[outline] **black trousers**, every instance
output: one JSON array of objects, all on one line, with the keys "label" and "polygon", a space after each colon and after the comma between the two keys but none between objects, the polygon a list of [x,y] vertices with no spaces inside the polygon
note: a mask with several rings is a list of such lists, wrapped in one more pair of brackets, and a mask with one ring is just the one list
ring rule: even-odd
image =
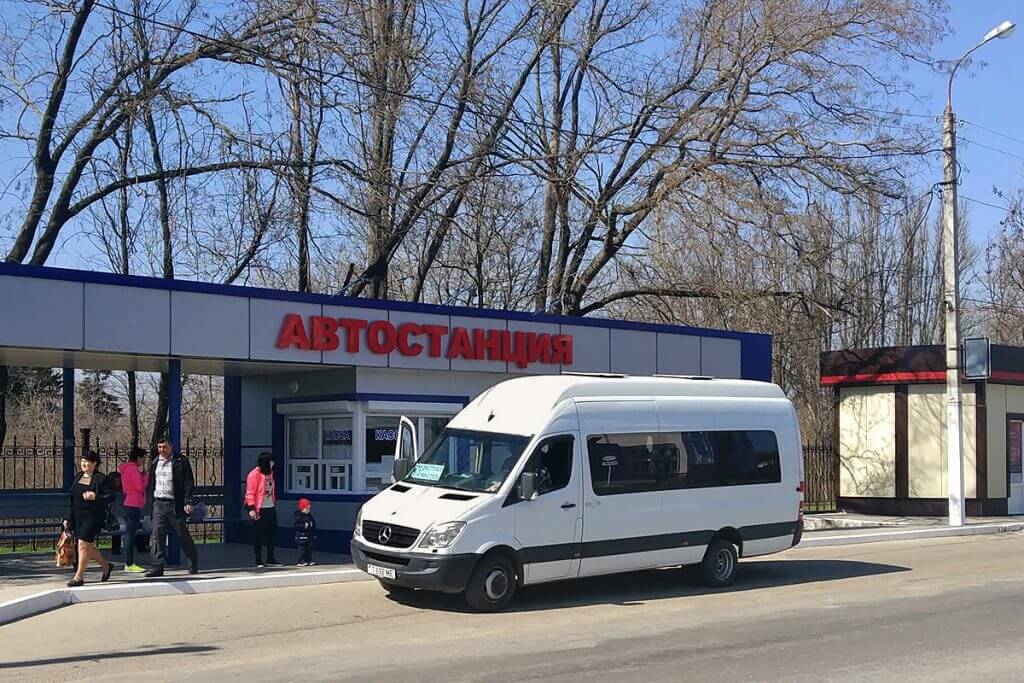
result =
[{"label": "black trousers", "polygon": [[162,569],[166,561],[166,537],[169,532],[173,532],[177,538],[185,555],[193,565],[198,564],[197,552],[187,527],[186,520],[177,518],[175,514],[175,506],[173,501],[154,500],[153,504],[152,517],[152,534],[151,541],[152,563],[153,568]]},{"label": "black trousers", "polygon": [[298,562],[308,563],[312,561],[312,541],[298,542],[299,556]]},{"label": "black trousers", "polygon": [[275,561],[275,544],[277,529],[277,522],[276,507],[259,509],[260,516],[254,522],[255,539],[254,550],[257,563],[262,562],[262,551],[264,545],[267,549],[266,561]]}]

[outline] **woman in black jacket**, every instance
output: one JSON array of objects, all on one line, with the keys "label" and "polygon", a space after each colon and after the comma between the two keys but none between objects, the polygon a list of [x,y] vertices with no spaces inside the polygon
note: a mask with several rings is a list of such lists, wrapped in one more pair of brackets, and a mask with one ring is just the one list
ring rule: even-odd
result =
[{"label": "woman in black jacket", "polygon": [[94,561],[103,567],[101,581],[107,581],[113,568],[113,564],[106,560],[95,545],[96,539],[102,529],[108,504],[113,500],[113,494],[106,476],[97,470],[101,459],[95,451],[87,451],[80,460],[80,471],[76,476],[69,492],[69,515],[63,526],[77,537],[78,545],[78,566],[73,579],[66,584],[70,587],[83,586],[85,571],[90,561]]}]

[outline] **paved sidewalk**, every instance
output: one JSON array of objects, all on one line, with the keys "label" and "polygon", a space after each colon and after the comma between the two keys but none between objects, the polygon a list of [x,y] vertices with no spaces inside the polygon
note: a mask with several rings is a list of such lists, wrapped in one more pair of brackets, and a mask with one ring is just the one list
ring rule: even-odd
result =
[{"label": "paved sidewalk", "polygon": [[[945,516],[924,517],[914,516],[873,515],[838,512],[836,513],[813,513],[805,516],[805,531],[815,531],[831,529],[860,529],[890,527],[925,527],[946,526],[949,518]],[[1004,516],[1000,517],[967,517],[968,525],[1024,522],[1024,516]]]},{"label": "paved sidewalk", "polygon": [[[115,558],[106,550],[103,555],[115,562],[116,568],[107,584],[99,584],[101,570],[93,565],[86,574],[86,586],[75,591],[85,590],[92,586],[134,586],[161,581],[168,583],[185,580],[193,581],[223,578],[282,576],[288,574],[321,572],[352,567],[348,555],[315,553],[316,566],[301,568],[295,566],[296,550],[278,550],[278,559],[288,563],[284,567],[258,569],[252,565],[253,549],[248,544],[201,544],[197,546],[200,559],[200,574],[193,576],[187,574],[187,565],[168,567],[163,579],[148,579],[142,574],[130,574],[122,571],[121,558]],[[0,604],[35,594],[58,589],[68,590],[65,584],[73,575],[73,569],[54,567],[53,553],[0,554]],[[149,553],[139,553],[136,561],[147,569],[149,565]]]}]

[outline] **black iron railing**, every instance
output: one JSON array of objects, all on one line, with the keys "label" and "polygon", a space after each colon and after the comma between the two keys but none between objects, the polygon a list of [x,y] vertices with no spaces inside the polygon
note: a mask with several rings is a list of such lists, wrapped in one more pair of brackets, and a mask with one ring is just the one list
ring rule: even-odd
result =
[{"label": "black iron railing", "polygon": [[55,436],[49,443],[42,443],[34,437],[29,445],[13,436],[9,444],[0,449],[0,491],[17,491],[21,492],[61,490],[64,486],[63,477],[63,458],[62,441]]},{"label": "black iron railing", "polygon": [[838,455],[834,447],[830,444],[813,443],[803,445],[804,466],[805,508],[806,512],[830,512],[836,510],[836,501],[838,494]]},{"label": "black iron railing", "polygon": [[[46,444],[34,437],[29,445],[13,436],[10,444],[0,449],[0,492],[48,492],[64,490],[65,484],[63,480],[63,452],[61,439],[55,436]],[[214,442],[186,439],[181,450],[192,465],[197,487],[207,488],[223,486],[223,445],[221,441]],[[127,461],[131,445],[114,442],[107,444],[95,439],[88,447],[98,452],[103,459],[101,466],[101,471],[115,471],[119,465]],[[76,459],[81,451],[81,441],[76,447]]]}]

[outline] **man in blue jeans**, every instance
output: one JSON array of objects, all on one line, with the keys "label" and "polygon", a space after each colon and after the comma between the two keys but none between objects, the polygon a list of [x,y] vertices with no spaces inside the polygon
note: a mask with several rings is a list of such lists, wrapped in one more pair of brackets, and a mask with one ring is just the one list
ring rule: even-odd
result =
[{"label": "man in blue jeans", "polygon": [[135,563],[136,537],[140,526],[146,495],[146,476],[140,469],[139,464],[145,456],[145,449],[135,447],[130,450],[127,462],[120,465],[118,469],[121,476],[121,485],[124,498],[123,506],[126,526],[124,540],[124,570],[131,573],[141,573],[146,571]]}]

